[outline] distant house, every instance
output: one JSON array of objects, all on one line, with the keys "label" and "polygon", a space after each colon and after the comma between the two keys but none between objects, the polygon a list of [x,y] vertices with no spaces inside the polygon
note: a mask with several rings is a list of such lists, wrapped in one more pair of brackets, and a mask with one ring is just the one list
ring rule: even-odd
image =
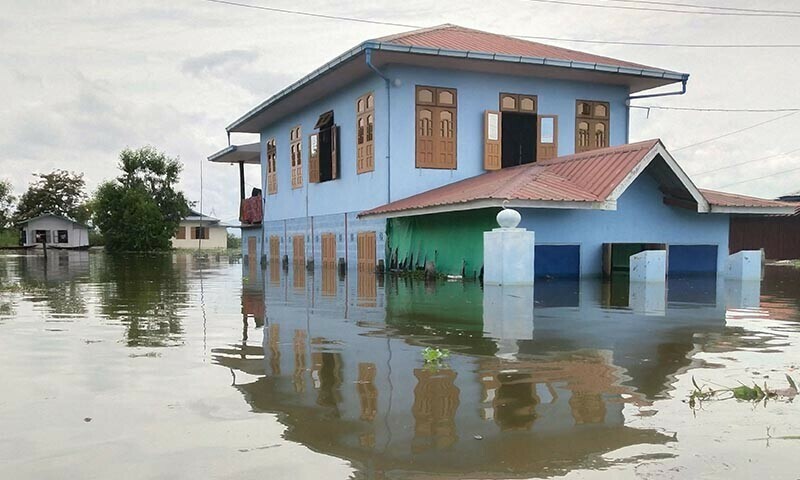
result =
[{"label": "distant house", "polygon": [[87,226],[65,217],[53,214],[44,214],[19,223],[20,231],[20,245],[26,247],[39,247],[46,243],[49,248],[60,248],[71,249],[88,248],[89,243]]},{"label": "distant house", "polygon": [[[432,262],[440,273],[479,277],[483,264],[483,232],[497,226],[494,217],[503,204],[520,210],[523,226],[536,232],[536,275],[576,277],[625,272],[631,254],[648,249],[667,250],[669,274],[720,273],[729,253],[730,221],[742,216],[793,213],[791,204],[698,189],[659,139],[630,143],[629,124],[631,101],[649,97],[639,92],[672,85],[684,92],[690,75],[453,25],[445,25],[364,41],[256,106],[227,127],[227,133],[259,134],[259,144],[231,145],[209,157],[212,162],[239,163],[241,204],[261,203],[261,213],[245,234],[248,250],[272,263],[331,268],[344,264],[369,273],[383,268],[416,269]],[[260,163],[262,197],[244,198],[244,164]]]},{"label": "distant house", "polygon": [[208,216],[194,210],[190,210],[190,214],[182,220],[176,232],[175,236],[171,239],[173,248],[198,249],[223,249],[227,247],[227,233],[226,226],[222,224],[220,220],[216,218]]}]

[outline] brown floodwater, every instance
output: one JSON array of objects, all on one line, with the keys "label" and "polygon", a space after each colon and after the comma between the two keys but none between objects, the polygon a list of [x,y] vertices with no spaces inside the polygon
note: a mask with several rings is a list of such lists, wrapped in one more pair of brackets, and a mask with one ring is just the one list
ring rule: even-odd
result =
[{"label": "brown floodwater", "polygon": [[[761,286],[706,278],[671,279],[666,288],[631,285],[625,279],[539,282],[534,289],[490,288],[471,282],[433,282],[353,272],[342,278],[335,270],[247,266],[227,256],[196,257],[184,254],[115,257],[89,252],[51,252],[49,256],[0,255],[0,479],[357,478],[799,478],[796,453],[800,451],[800,402],[705,401],[692,409],[687,402],[694,382],[716,388],[767,383],[769,388],[787,388],[786,373],[800,380],[800,269],[768,266]],[[424,363],[425,348],[448,350],[451,355],[437,364]]]}]

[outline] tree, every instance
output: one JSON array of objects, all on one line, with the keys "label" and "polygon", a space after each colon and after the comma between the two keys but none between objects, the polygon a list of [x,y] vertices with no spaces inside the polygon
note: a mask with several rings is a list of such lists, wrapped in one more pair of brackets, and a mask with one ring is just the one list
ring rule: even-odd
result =
[{"label": "tree", "polygon": [[126,149],[121,152],[119,166],[123,173],[116,180],[103,183],[98,189],[93,202],[94,222],[104,237],[106,249],[110,251],[146,251],[165,250],[171,248],[171,240],[181,220],[189,214],[188,203],[183,193],[175,190],[182,167],[178,160],[169,157],[148,146],[136,150]]},{"label": "tree", "polygon": [[16,199],[12,194],[13,188],[10,182],[6,180],[2,180],[0,183],[0,229],[7,229],[13,226],[13,215],[14,203]]},{"label": "tree", "polygon": [[67,217],[79,222],[85,222],[89,220],[90,214],[85,191],[85,182],[82,174],[57,169],[48,174],[34,174],[38,179],[29,185],[28,190],[21,196],[14,216],[17,222],[36,217],[45,214],[53,214]]}]

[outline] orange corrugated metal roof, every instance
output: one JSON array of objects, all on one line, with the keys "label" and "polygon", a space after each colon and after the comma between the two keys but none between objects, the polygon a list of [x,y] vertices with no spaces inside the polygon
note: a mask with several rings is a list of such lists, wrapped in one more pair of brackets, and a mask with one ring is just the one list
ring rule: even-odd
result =
[{"label": "orange corrugated metal roof", "polygon": [[604,202],[609,196],[660,141],[651,140],[561,157],[555,159],[493,171],[434,189],[363,212],[359,216],[379,215],[433,207],[455,205],[484,200],[535,201]]},{"label": "orange corrugated metal roof", "polygon": [[785,207],[798,208],[798,203],[777,201],[742,195],[703,189],[700,189],[701,192],[711,205],[726,207],[750,207],[754,208],[777,207]]},{"label": "orange corrugated metal roof", "polygon": [[489,53],[591,63],[630,68],[662,70],[656,68],[603,56],[592,54],[488,32],[481,31],[450,24],[442,25],[379,38],[375,41],[400,45],[464,51]]}]

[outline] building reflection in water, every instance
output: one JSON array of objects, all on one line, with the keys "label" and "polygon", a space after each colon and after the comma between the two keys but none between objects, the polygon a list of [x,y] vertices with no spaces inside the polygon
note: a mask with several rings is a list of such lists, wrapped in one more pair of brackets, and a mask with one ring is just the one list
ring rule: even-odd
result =
[{"label": "building reflection in water", "polygon": [[[389,472],[422,472],[460,476],[477,472],[486,477],[564,473],[597,460],[602,453],[637,444],[663,444],[673,440],[669,434],[626,426],[626,404],[635,410],[652,405],[653,400],[669,393],[675,375],[700,364],[693,353],[725,334],[725,287],[715,280],[692,279],[668,285],[668,291],[639,292],[625,282],[620,286],[596,281],[541,281],[532,289],[482,288],[478,283],[442,282],[432,284],[405,278],[389,278],[383,287],[374,274],[351,271],[343,278],[320,269],[303,273],[303,294],[286,295],[287,279],[266,282],[265,297],[269,319],[264,332],[263,362],[257,380],[235,384],[255,412],[278,412],[289,428],[285,436],[313,449],[353,461],[364,477],[379,477]],[[424,366],[420,352],[425,347],[448,348],[453,354],[439,367]],[[249,370],[253,365],[221,354],[217,362],[235,369]],[[301,272],[291,271],[289,282],[296,286]],[[280,335],[291,331],[291,342],[280,342]],[[641,295],[662,300],[637,303]]]}]

